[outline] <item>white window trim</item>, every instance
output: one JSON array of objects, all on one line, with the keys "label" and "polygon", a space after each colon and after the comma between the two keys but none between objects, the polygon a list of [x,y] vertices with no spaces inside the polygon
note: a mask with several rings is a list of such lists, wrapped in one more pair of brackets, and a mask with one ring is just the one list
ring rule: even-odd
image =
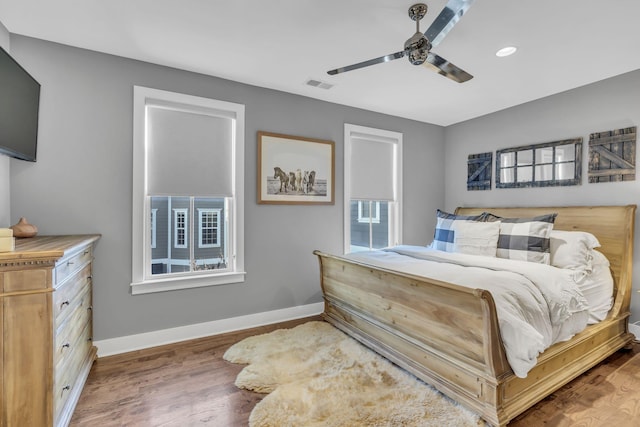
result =
[{"label": "white window trim", "polygon": [[[221,246],[220,239],[220,229],[221,209],[213,208],[198,208],[198,219],[199,223],[198,228],[198,248],[213,248]],[[204,244],[202,231],[203,229],[202,221],[204,213],[212,213],[216,215],[217,219],[217,226],[214,228],[215,232],[216,242],[218,243],[212,244]]]},{"label": "white window trim", "polygon": [[[179,249],[184,249],[188,248],[189,236],[189,220],[188,209],[184,208],[173,208],[173,234],[174,238],[173,247]],[[178,243],[178,231],[181,229],[178,225],[178,215],[180,214],[184,215],[184,234],[184,243],[182,244]]]},{"label": "white window trim", "polygon": [[152,209],[151,212],[151,237],[150,235],[151,243],[151,248],[154,249],[156,248],[157,225],[157,213],[158,209]]},{"label": "white window trim", "polygon": [[402,182],[402,178],[403,174],[402,169],[402,145],[403,133],[344,123],[344,218],[343,222],[344,226],[344,253],[350,253],[351,219],[350,207],[351,197],[351,180],[350,176],[351,152],[351,145],[352,137],[363,137],[374,141],[394,144],[395,148],[394,152],[395,158],[394,182],[396,199],[394,202],[389,202],[389,207],[388,211],[389,219],[389,246],[402,244],[402,195],[403,191]]},{"label": "white window trim", "polygon": [[[367,201],[367,202],[359,200],[358,203],[358,216],[357,221],[360,223],[380,223],[380,201]],[[365,216],[363,212],[364,208],[364,204],[369,202],[372,204],[374,215]]]},{"label": "white window trim", "polygon": [[[244,282],[245,275],[244,266],[244,157],[245,135],[245,105],[137,86],[134,86],[133,115],[133,197],[132,220],[132,276],[131,291],[133,295],[208,286]],[[233,195],[225,212],[232,220],[224,220],[231,225],[227,231],[227,237],[230,269],[222,273],[213,271],[199,272],[169,277],[155,278],[151,276],[151,267],[150,232],[146,218],[150,218],[150,204],[147,199],[147,176],[145,127],[146,105],[153,102],[169,103],[173,106],[183,104],[188,111],[200,111],[206,114],[216,113],[235,119],[233,157]]]}]

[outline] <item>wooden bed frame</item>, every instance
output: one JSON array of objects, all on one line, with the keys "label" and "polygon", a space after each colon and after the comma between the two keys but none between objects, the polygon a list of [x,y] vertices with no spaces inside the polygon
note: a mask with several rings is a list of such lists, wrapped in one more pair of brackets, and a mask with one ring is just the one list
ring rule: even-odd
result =
[{"label": "wooden bed frame", "polygon": [[567,342],[557,343],[540,355],[537,363],[525,378],[516,377],[508,364],[501,340],[494,301],[489,292],[377,267],[316,251],[320,261],[321,281],[325,304],[324,319],[346,333],[428,383],[456,401],[478,413],[490,424],[502,426],[562,386],[630,343],[635,337],[627,331],[632,285],[632,269],[635,205],[622,206],[505,208],[457,208],[456,214],[471,215],[487,211],[503,217],[528,217],[554,212],[558,213],[553,229],[589,231],[601,241],[600,251],[610,260],[615,285],[613,306],[605,320],[590,326]]}]

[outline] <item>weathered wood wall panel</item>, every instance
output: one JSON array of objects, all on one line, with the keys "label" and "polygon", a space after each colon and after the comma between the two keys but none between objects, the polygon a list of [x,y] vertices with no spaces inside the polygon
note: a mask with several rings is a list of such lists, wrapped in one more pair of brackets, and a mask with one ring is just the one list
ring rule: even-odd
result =
[{"label": "weathered wood wall panel", "polygon": [[492,163],[493,155],[492,151],[487,153],[473,154],[468,156],[468,169],[467,190],[471,191],[476,190],[491,190],[491,185]]},{"label": "weathered wood wall panel", "polygon": [[628,128],[618,129],[609,131],[590,134],[589,147],[589,183],[627,181],[631,181],[635,180],[636,146],[636,127],[630,127]]}]

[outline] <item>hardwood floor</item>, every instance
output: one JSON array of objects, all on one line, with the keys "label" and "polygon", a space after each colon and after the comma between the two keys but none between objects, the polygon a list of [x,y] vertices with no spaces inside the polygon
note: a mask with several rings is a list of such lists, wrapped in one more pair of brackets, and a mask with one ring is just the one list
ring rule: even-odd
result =
[{"label": "hardwood floor", "polygon": [[[238,389],[234,385],[235,377],[243,367],[223,361],[222,356],[228,347],[246,337],[284,327],[289,328],[306,321],[320,319],[314,317],[148,349],[98,359],[92,369],[71,422],[71,426],[134,426],[138,427],[151,426],[246,426],[250,412],[263,395]],[[579,425],[584,427],[607,426],[625,427],[640,424],[640,343],[634,343],[631,350],[619,352],[539,403],[514,420],[510,425],[515,427],[536,426],[562,427]]]}]

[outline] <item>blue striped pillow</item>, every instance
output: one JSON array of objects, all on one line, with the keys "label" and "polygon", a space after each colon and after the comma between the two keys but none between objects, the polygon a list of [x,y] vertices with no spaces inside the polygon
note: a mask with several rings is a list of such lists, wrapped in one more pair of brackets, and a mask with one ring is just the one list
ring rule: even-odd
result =
[{"label": "blue striped pillow", "polygon": [[434,238],[430,246],[431,248],[448,252],[454,252],[455,244],[455,227],[456,223],[465,222],[473,222],[484,221],[485,214],[467,216],[451,214],[438,209],[437,212],[437,222],[434,234]]}]

